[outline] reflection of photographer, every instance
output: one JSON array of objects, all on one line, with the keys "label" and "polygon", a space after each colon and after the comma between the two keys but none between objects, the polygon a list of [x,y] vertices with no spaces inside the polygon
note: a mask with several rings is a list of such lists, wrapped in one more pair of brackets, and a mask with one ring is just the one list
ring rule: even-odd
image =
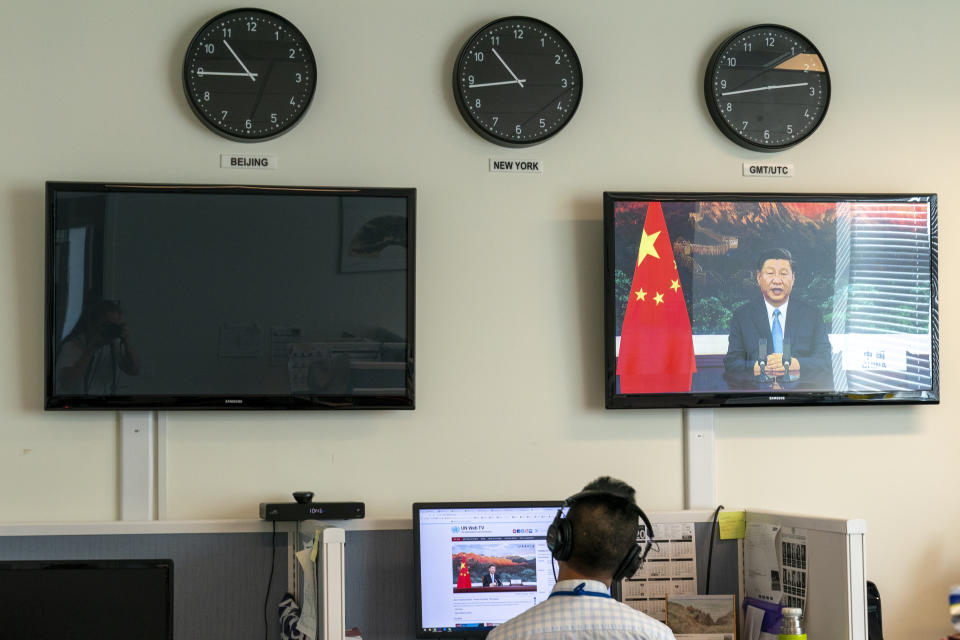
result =
[{"label": "reflection of photographer", "polygon": [[113,301],[105,300],[86,306],[73,329],[63,341],[57,358],[56,371],[56,386],[59,393],[93,395],[108,395],[117,393],[119,373],[123,372],[129,375],[137,375],[140,370],[140,362],[130,342],[128,329],[119,304]]},{"label": "reflection of photographer", "polygon": [[337,395],[347,394],[350,390],[350,358],[344,353],[333,354],[326,348],[317,353],[313,362],[308,366],[307,383],[310,393]]}]

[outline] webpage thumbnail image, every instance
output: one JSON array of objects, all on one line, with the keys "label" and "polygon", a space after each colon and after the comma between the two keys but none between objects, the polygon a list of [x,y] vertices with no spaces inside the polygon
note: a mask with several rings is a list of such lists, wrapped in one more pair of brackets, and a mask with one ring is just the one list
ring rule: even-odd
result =
[{"label": "webpage thumbnail image", "polygon": [[453,593],[520,591],[537,591],[537,568],[536,545],[532,542],[526,542],[515,540],[493,540],[454,538],[452,542],[452,561]]}]

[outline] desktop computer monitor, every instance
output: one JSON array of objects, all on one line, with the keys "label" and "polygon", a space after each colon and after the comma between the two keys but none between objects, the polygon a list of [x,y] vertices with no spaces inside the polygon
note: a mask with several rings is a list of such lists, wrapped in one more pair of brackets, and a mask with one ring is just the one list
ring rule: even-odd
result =
[{"label": "desktop computer monitor", "polygon": [[417,638],[483,638],[491,629],[546,599],[555,584],[556,566],[546,545],[546,532],[561,507],[562,501],[415,503],[413,507],[413,524],[417,603]]},{"label": "desktop computer monitor", "polygon": [[173,561],[169,559],[126,559],[120,560],[28,560],[0,561],[0,638],[30,638],[34,640],[50,640],[66,638],[73,640],[117,640],[131,638],[146,640],[173,640]]}]

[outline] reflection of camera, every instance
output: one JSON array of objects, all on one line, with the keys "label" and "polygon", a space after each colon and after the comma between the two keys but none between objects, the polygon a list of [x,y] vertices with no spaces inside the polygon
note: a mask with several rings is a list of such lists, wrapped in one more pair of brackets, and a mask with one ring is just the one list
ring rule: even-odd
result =
[{"label": "reflection of camera", "polygon": [[109,322],[105,322],[100,327],[100,334],[102,339],[108,342],[120,338],[123,332],[123,326],[120,324]]}]

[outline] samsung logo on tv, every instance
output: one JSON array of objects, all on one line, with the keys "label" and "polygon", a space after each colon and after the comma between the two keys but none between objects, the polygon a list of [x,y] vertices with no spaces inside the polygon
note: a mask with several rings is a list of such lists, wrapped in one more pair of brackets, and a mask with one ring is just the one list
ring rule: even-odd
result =
[{"label": "samsung logo on tv", "polygon": [[772,401],[782,401],[786,399],[786,397],[784,396],[769,396],[768,399]]},{"label": "samsung logo on tv", "polygon": [[240,399],[226,399],[224,402],[227,404],[242,404],[244,400]]}]

